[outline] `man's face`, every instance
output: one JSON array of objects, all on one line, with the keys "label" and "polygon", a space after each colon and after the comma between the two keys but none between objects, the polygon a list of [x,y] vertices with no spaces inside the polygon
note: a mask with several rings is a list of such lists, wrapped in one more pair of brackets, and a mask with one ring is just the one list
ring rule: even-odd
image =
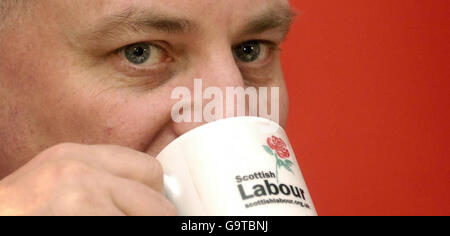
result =
[{"label": "man's face", "polygon": [[171,108],[178,101],[171,99],[171,92],[176,87],[182,86],[193,89],[194,78],[203,78],[203,87],[214,86],[223,89],[227,87],[280,87],[280,123],[285,126],[288,100],[280,64],[277,47],[283,40],[289,25],[289,5],[288,0],[78,0],[49,0],[45,1],[29,1],[28,11],[16,22],[4,28],[0,35],[0,107],[2,114],[0,118],[0,177],[20,166],[44,149],[61,142],[72,142],[90,144],[115,144],[130,147],[156,156],[168,143],[200,123],[176,123],[171,120]]}]

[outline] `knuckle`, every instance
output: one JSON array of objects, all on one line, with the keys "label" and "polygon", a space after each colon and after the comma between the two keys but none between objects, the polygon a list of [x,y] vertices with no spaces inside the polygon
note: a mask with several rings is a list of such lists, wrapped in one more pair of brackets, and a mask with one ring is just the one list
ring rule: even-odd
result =
[{"label": "knuckle", "polygon": [[92,173],[92,169],[87,165],[81,162],[73,160],[64,160],[66,161],[61,161],[61,162],[58,166],[59,172],[61,176],[62,177],[73,178],[77,178],[78,180],[83,179],[87,176],[90,176]]},{"label": "knuckle", "polygon": [[81,162],[73,160],[64,160],[54,165],[53,172],[53,176],[55,176],[56,185],[58,189],[57,191],[61,193],[59,197],[58,196],[60,206],[64,208],[69,212],[76,212],[84,207],[95,206],[97,201],[95,195],[99,195],[103,188],[100,186],[98,181],[99,177],[93,168]]},{"label": "knuckle", "polygon": [[83,189],[76,188],[78,189],[74,189],[66,193],[62,196],[62,203],[66,206],[77,206],[85,204],[89,202],[91,197],[89,193]]},{"label": "knuckle", "polygon": [[93,172],[92,168],[85,164],[79,161],[74,160],[70,160],[59,160],[51,163],[48,168],[46,168],[47,175],[50,175],[54,179],[65,184],[77,182],[81,182],[92,176]]},{"label": "knuckle", "polygon": [[87,207],[93,207],[97,205],[97,199],[94,195],[96,193],[88,188],[71,188],[71,189],[63,194],[60,195],[59,198],[58,204],[60,208],[65,210],[68,212],[76,212]]},{"label": "knuckle", "polygon": [[98,180],[93,176],[94,170],[90,167],[81,162],[73,160],[59,160],[45,163],[38,172],[39,176],[37,176],[35,185],[39,186],[40,196],[45,196],[46,201],[52,201],[48,204],[56,213],[64,215],[70,215],[90,206],[95,206],[95,198],[93,197],[94,193],[102,190],[97,186]]},{"label": "knuckle", "polygon": [[78,148],[79,145],[72,143],[63,143],[56,145],[49,148],[45,150],[36,157],[39,160],[51,160],[67,156],[75,149]]}]

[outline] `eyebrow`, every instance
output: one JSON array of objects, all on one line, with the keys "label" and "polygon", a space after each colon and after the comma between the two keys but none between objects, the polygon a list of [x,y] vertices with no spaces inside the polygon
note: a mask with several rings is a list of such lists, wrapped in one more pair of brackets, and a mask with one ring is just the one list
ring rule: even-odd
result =
[{"label": "eyebrow", "polygon": [[[151,32],[158,31],[170,34],[186,34],[198,29],[197,25],[187,19],[171,16],[154,11],[142,10],[131,7],[128,9],[101,19],[99,25],[92,28],[88,31],[89,38],[95,41],[110,38],[114,38],[122,33],[127,31],[140,32]],[[248,35],[253,35],[262,33],[274,29],[278,29],[286,36],[291,24],[296,15],[290,6],[279,6],[269,10],[262,14],[250,19],[241,32],[241,34]]]},{"label": "eyebrow", "polygon": [[101,23],[97,26],[89,31],[90,38],[95,40],[114,37],[125,31],[142,32],[159,31],[171,34],[180,34],[189,32],[194,30],[194,24],[188,20],[157,13],[156,12],[139,10],[135,8],[129,8],[121,12],[101,19]]},{"label": "eyebrow", "polygon": [[273,8],[266,12],[261,15],[256,16],[250,19],[249,23],[245,26],[242,34],[246,34],[251,35],[259,34],[270,30],[277,29],[281,32],[286,36],[290,29],[291,25],[295,18],[296,14],[293,9],[289,6],[283,6],[285,5]]}]

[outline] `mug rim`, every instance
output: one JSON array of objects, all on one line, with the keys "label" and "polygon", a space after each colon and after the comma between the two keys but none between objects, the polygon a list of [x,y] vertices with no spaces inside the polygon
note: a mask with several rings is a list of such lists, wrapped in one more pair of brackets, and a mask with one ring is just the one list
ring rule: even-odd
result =
[{"label": "mug rim", "polygon": [[234,117],[226,118],[214,121],[204,124],[189,131],[185,133],[178,137],[167,145],[160,151],[156,157],[156,160],[163,153],[173,145],[174,145],[180,142],[188,137],[193,135],[193,134],[201,131],[211,126],[216,125],[223,123],[233,122],[238,120],[251,121],[257,121],[269,123],[269,124],[277,126],[277,127],[285,132],[284,128],[282,127],[277,123],[271,120],[265,118],[253,116],[241,116],[237,117]]}]

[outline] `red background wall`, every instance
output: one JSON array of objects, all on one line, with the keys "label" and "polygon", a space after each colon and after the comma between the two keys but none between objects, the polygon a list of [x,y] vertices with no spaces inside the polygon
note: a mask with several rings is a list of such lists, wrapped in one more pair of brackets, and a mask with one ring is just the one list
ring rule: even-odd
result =
[{"label": "red background wall", "polygon": [[450,215],[450,88],[450,0],[292,0],[291,2],[300,13],[287,42],[283,47],[283,62],[291,99],[290,116],[287,129],[312,196],[320,215]]}]

